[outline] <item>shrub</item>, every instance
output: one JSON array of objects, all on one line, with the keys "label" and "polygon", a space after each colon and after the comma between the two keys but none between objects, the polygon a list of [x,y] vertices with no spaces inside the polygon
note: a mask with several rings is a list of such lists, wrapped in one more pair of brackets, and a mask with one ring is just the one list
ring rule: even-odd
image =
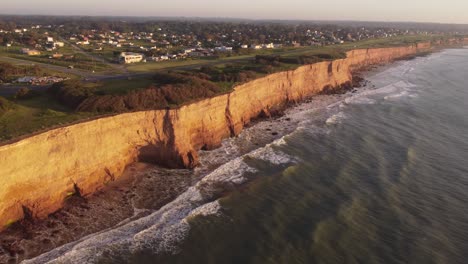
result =
[{"label": "shrub", "polygon": [[6,99],[2,97],[0,97],[0,116],[2,115],[9,110],[13,109],[15,105]]},{"label": "shrub", "polygon": [[173,73],[157,73],[154,77],[159,86],[153,86],[146,89],[134,90],[124,95],[94,95],[86,98],[75,108],[79,111],[104,112],[118,112],[133,111],[151,109],[163,109],[175,105],[179,105],[194,100],[211,97],[223,91],[221,87],[210,81],[196,76]]},{"label": "shrub", "polygon": [[49,92],[57,98],[57,100],[73,109],[77,107],[80,103],[94,94],[94,89],[92,88],[86,87],[80,82],[76,80],[71,80],[62,82],[53,85],[49,88]]},{"label": "shrub", "polygon": [[280,56],[278,55],[257,55],[255,58],[255,63],[258,64],[275,66],[279,66],[280,62]]},{"label": "shrub", "polygon": [[21,87],[16,93],[15,92],[14,99],[18,100],[29,99],[40,95],[39,92],[31,90],[31,89],[25,87]]}]

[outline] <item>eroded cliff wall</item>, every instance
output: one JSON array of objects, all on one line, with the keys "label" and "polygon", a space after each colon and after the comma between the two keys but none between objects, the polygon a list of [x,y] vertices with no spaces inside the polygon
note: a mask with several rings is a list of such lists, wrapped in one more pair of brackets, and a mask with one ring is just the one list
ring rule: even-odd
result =
[{"label": "eroded cliff wall", "polygon": [[12,222],[30,214],[34,217],[44,217],[60,208],[67,197],[78,191],[83,195],[92,193],[109,182],[120,176],[127,165],[137,160],[153,162],[172,167],[193,167],[197,165],[197,151],[202,148],[209,149],[217,147],[224,138],[238,134],[253,118],[320,92],[326,87],[336,87],[352,81],[352,71],[371,65],[384,63],[429,49],[431,44],[423,43],[417,45],[405,47],[355,50],[348,52],[346,59],[324,62],[303,66],[295,70],[273,74],[236,87],[231,93],[204,100],[172,110],[160,110],[121,114],[52,130],[0,147],[0,230]]}]

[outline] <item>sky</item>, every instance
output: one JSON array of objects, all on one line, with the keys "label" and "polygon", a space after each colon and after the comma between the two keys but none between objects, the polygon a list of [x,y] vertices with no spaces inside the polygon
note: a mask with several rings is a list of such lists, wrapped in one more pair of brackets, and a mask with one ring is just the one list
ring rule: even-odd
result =
[{"label": "sky", "polygon": [[128,16],[166,16],[236,18],[263,19],[336,20],[386,21],[424,22],[457,23],[468,24],[468,0],[280,0],[147,0],[21,0],[2,0],[0,7],[0,14],[30,14],[53,15]]}]

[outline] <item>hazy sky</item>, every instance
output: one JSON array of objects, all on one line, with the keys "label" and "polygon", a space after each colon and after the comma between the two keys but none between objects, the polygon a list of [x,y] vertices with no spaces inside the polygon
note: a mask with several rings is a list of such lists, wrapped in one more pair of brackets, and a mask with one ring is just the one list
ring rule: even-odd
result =
[{"label": "hazy sky", "polygon": [[468,0],[124,0],[1,0],[0,13],[7,14],[34,14],[57,15],[114,15],[137,16],[167,16],[210,17],[226,17],[264,19],[294,19],[317,20],[361,20],[384,21],[410,21],[456,23],[468,23]]}]

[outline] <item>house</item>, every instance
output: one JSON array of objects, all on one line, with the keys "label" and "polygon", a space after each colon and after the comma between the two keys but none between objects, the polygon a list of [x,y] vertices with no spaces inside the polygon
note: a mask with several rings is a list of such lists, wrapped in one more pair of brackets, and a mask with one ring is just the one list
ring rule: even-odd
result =
[{"label": "house", "polygon": [[52,58],[57,59],[61,58],[65,55],[58,53],[56,53],[52,55]]},{"label": "house", "polygon": [[199,49],[194,51],[193,51],[188,54],[191,57],[204,57],[209,56],[211,55],[209,51],[203,49]]},{"label": "house", "polygon": [[64,47],[64,42],[54,42],[54,46],[57,47]]},{"label": "house", "polygon": [[231,47],[222,46],[220,47],[215,47],[215,51],[222,52],[232,52],[233,48]]},{"label": "house", "polygon": [[262,46],[260,45],[251,45],[250,48],[253,49],[257,50],[258,49],[262,49]]},{"label": "house", "polygon": [[36,56],[42,54],[37,50],[31,50],[27,48],[22,48],[21,51],[23,54],[27,54],[29,56]]},{"label": "house", "polygon": [[248,45],[244,45],[246,44],[242,45],[241,46],[242,49],[247,49],[248,47]]},{"label": "house", "polygon": [[141,62],[145,59],[144,58],[143,54],[130,52],[122,52],[119,57],[119,62],[121,63],[125,63],[125,64]]},{"label": "house", "polygon": [[30,56],[36,56],[41,55],[41,52],[37,50],[32,50],[28,51],[27,55]]}]

